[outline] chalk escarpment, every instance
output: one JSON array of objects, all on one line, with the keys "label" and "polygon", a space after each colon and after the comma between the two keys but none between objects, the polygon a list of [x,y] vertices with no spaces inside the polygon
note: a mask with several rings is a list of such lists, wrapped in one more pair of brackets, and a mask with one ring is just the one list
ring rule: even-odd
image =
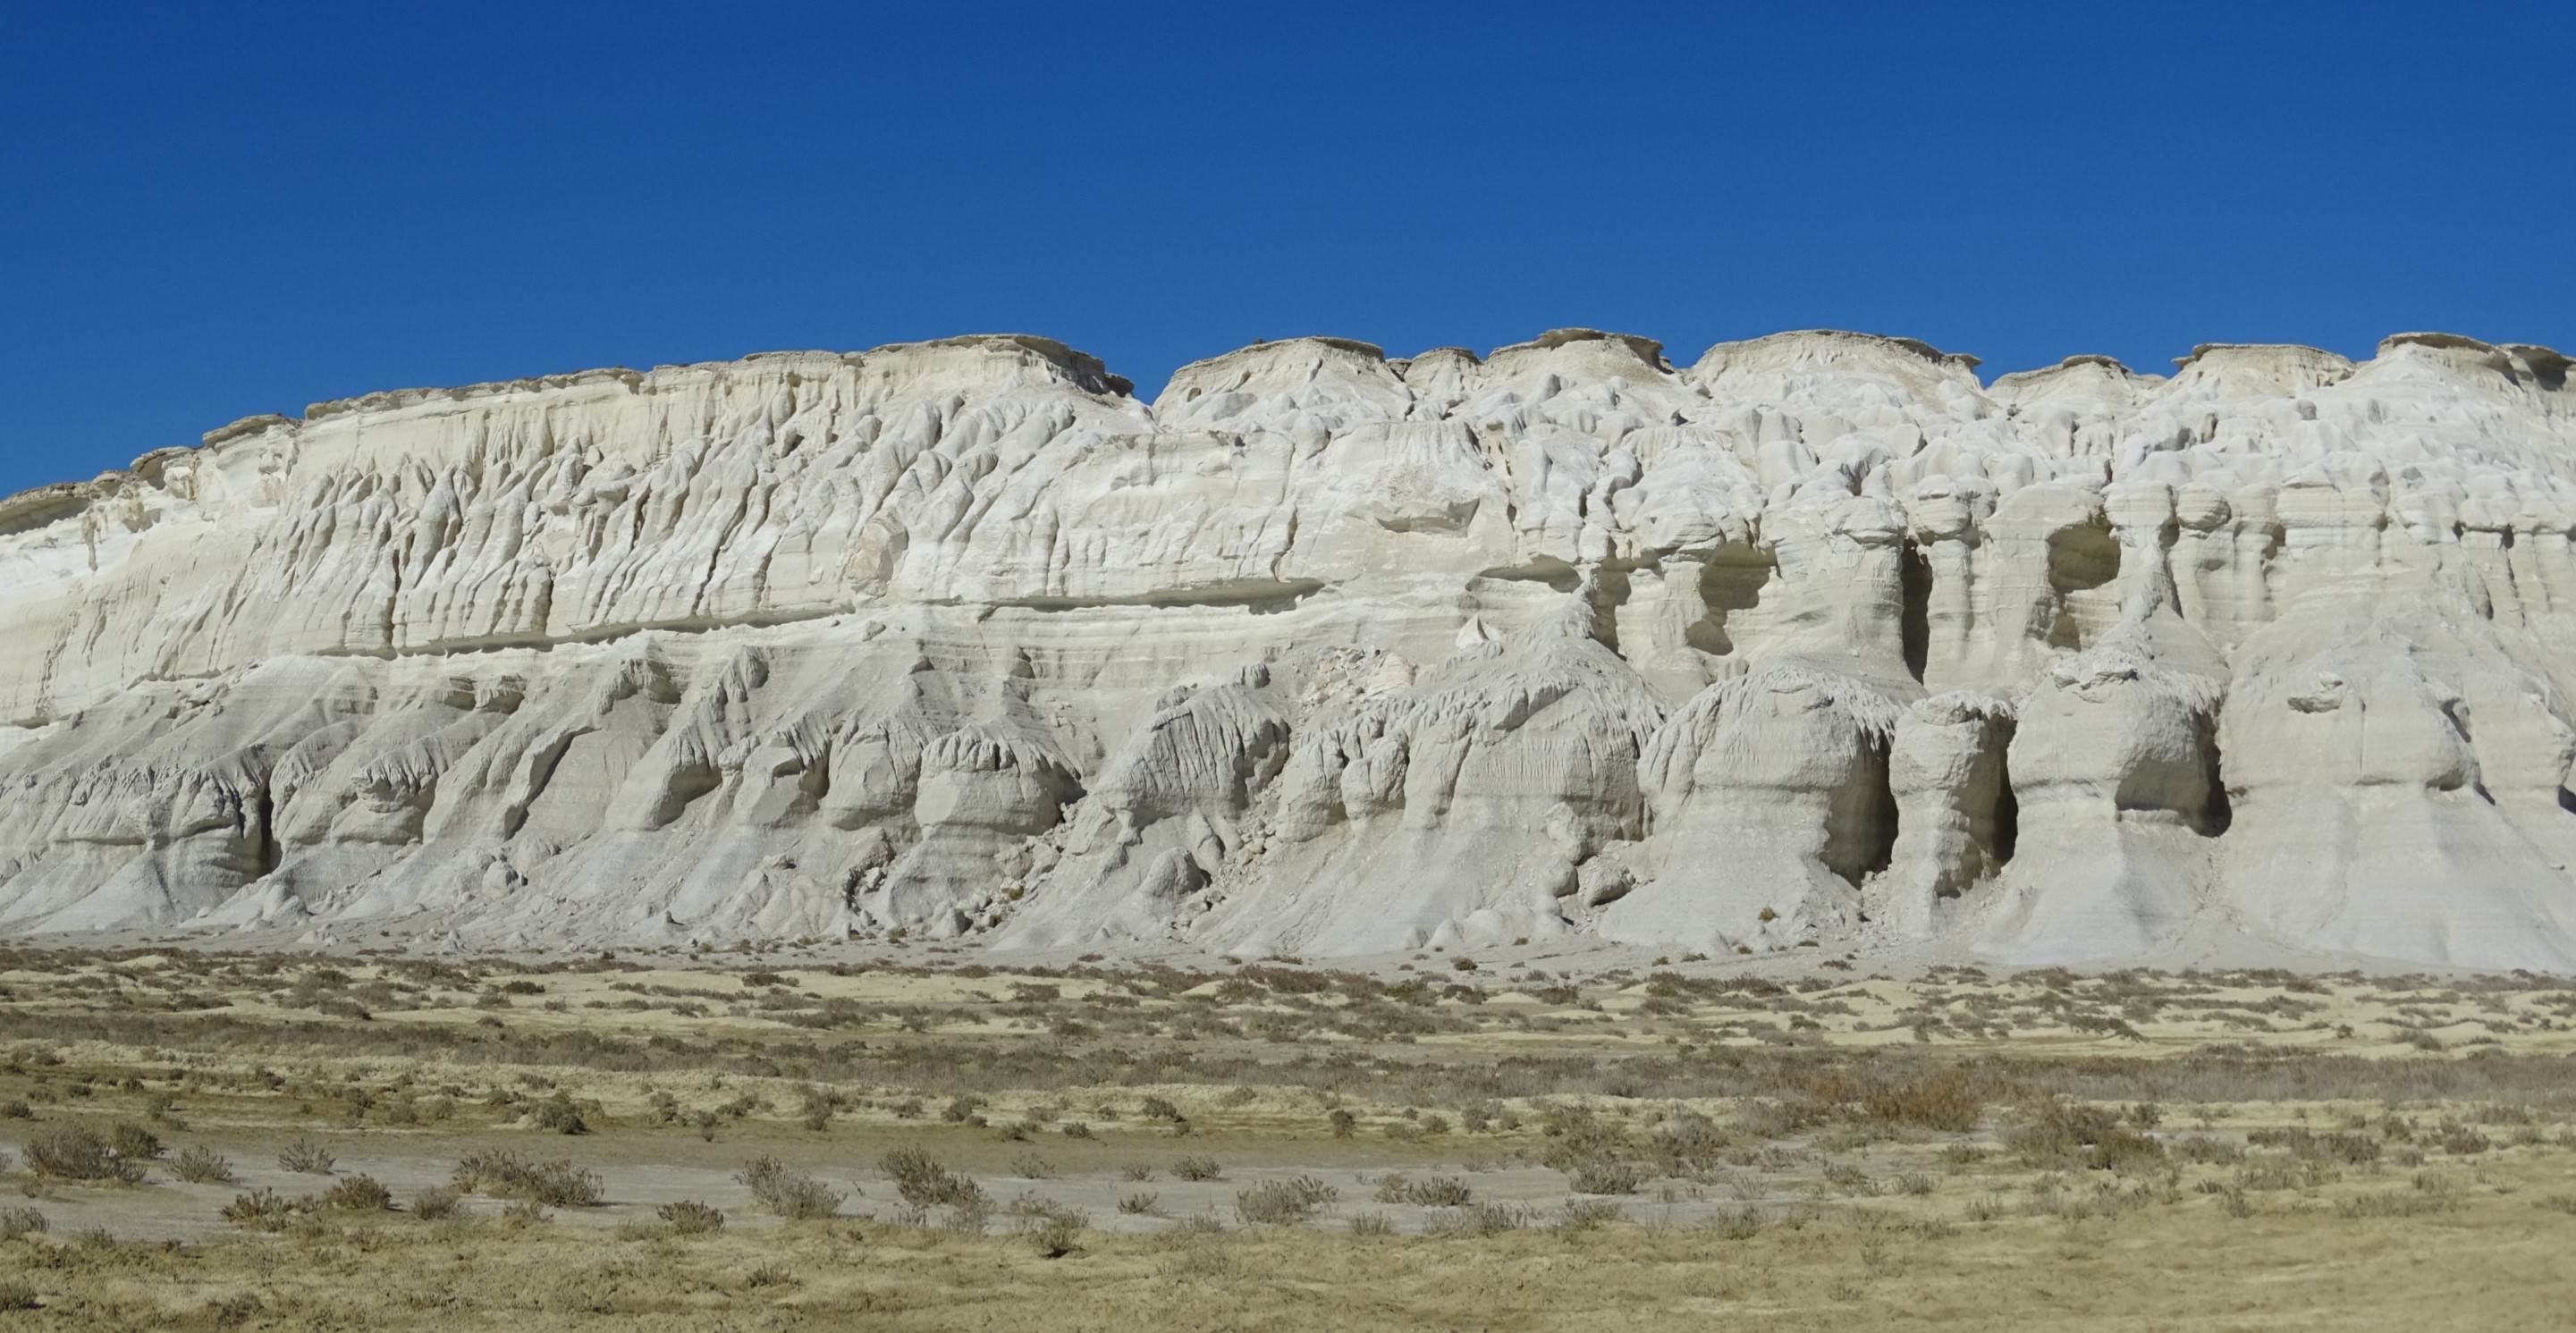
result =
[{"label": "chalk escarpment", "polygon": [[1678,368],[1651,339],[1568,329],[1485,356],[1444,348],[1402,360],[1340,338],[1264,343],[1184,367],[1150,406],[1094,359],[1043,338],[999,336],[371,396],[241,423],[96,479],[0,499],[0,930],[365,931],[513,948],[906,931],[1029,947],[1194,946],[1329,955],[1585,937],[1679,951],[1915,950],[2033,962],[2187,959],[2230,949],[2475,967],[2576,968],[2576,725],[2576,396],[2559,353],[2430,333],[2394,336],[2366,363],[2300,347],[2205,345],[2163,377],[2093,356],[1981,383],[1973,361],[1906,340],[1814,331],[1722,344]]}]

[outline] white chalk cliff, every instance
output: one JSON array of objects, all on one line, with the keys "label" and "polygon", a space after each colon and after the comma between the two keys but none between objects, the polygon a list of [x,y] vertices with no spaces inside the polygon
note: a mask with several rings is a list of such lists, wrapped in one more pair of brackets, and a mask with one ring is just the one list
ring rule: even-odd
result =
[{"label": "white chalk cliff", "polygon": [[1972,360],[1905,340],[1813,331],[1720,345],[1678,369],[1652,340],[1569,329],[1483,357],[1450,348],[1403,360],[1338,338],[1268,342],[1184,367],[1150,407],[1092,357],[1013,335],[375,395],[243,422],[101,477],[0,502],[0,932],[251,930],[529,948],[909,932],[1031,948],[1160,945],[1327,956],[1584,937],[1713,956],[1817,948],[2048,962],[2150,961],[2251,944],[2312,958],[2575,969],[2576,401],[2564,355],[2442,334],[2391,337],[2368,363],[2292,346],[2203,346],[2165,378],[2090,356],[1981,384]]}]

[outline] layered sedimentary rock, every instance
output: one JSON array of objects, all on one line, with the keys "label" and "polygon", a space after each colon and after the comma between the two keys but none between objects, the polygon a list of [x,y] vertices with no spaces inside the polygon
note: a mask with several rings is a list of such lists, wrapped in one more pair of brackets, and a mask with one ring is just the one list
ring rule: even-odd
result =
[{"label": "layered sedimentary rock", "polygon": [[1447,348],[1400,360],[1338,338],[1264,343],[1183,368],[1150,406],[1095,360],[1042,338],[1004,336],[377,395],[244,422],[101,477],[0,502],[0,931],[251,930],[541,949],[708,939],[934,934],[1023,947],[1194,947],[1325,956],[1585,938],[1706,954],[1889,950],[2053,963],[2185,958],[2216,949],[2487,967],[2576,968],[2571,688],[2576,688],[2576,401],[2560,354],[2445,335],[2398,335],[2364,364],[2297,346],[2204,346],[2163,378],[2095,356],[1981,383],[1972,360],[1903,340],[1814,331],[1720,345],[1680,368],[1652,340],[1572,329],[1482,356]]}]

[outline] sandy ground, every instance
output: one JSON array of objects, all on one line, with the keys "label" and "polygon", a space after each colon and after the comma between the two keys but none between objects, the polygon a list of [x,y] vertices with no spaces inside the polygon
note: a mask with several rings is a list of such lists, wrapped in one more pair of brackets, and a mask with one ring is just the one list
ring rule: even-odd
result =
[{"label": "sandy ground", "polygon": [[[1576,968],[1561,958],[1406,956],[1367,973],[1277,961],[1192,968],[1069,961],[1000,969],[970,954],[864,961],[780,952],[555,962],[223,954],[168,948],[0,952],[0,1234],[0,1319],[47,1327],[800,1327],[810,1320],[896,1328],[1805,1327],[1821,1316],[1944,1329],[2077,1319],[2114,1328],[2542,1327],[2572,1294],[2560,1258],[2576,1229],[2576,984],[2547,979],[2239,973],[1867,973],[1843,959],[1766,972],[1678,963]],[[496,1152],[592,1173],[597,1198],[533,1207],[480,1179],[440,1216],[461,1160]],[[66,1134],[125,1135],[124,1181],[74,1179],[39,1159]],[[829,1214],[791,1220],[742,1178],[759,1158],[824,1192]],[[931,1199],[891,1168],[909,1149],[967,1191]],[[386,1187],[392,1208],[327,1208],[324,1193],[362,1176]],[[723,1212],[721,1231],[684,1235],[661,1212],[689,1200]],[[229,1181],[179,1180],[182,1150],[221,1154]],[[329,1153],[328,1173],[287,1171],[279,1154],[300,1143]],[[280,1206],[246,1219],[235,1201],[265,1190]]]}]

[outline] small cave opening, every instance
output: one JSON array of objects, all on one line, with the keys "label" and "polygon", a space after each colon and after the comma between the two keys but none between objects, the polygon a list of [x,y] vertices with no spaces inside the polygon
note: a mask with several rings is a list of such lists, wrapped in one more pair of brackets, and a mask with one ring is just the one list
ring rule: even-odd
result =
[{"label": "small cave opening", "polygon": [[1900,629],[1903,659],[1908,672],[1918,683],[1924,680],[1927,667],[1929,638],[1928,612],[1934,573],[1916,543],[1909,539],[1902,543],[1899,554],[1899,575],[1901,602]]},{"label": "small cave opening", "polygon": [[2232,805],[2224,778],[2221,748],[2218,743],[2214,719],[2205,719],[2200,726],[2201,753],[2203,757],[2207,797],[2196,823],[2196,829],[2204,836],[2214,838],[2223,836],[2232,824]]},{"label": "small cave opening", "polygon": [[2112,587],[2120,573],[2121,555],[2119,543],[2106,524],[2063,528],[2048,537],[2048,574],[2059,607],[2048,637],[2049,646],[2081,652],[2085,646],[2082,619],[2093,619],[2106,624],[2117,618],[2117,605],[2106,600],[2102,590]]},{"label": "small cave opening", "polygon": [[1692,647],[1719,657],[1737,651],[1736,631],[1729,627],[1730,616],[1757,607],[1763,590],[1777,570],[1776,560],[1767,549],[1730,546],[1719,549],[1701,566],[1700,589],[1706,613],[1687,630],[1686,641]]},{"label": "small cave opening", "polygon": [[2018,836],[2018,799],[2007,772],[2003,777],[1991,814],[1988,844],[1996,870],[2009,864],[2015,854]]},{"label": "small cave opening", "polygon": [[1837,795],[1828,826],[1828,843],[1823,859],[1834,872],[1856,888],[1891,867],[1900,829],[1900,808],[1890,780],[1887,745],[1883,742],[1872,747],[1872,772]]},{"label": "small cave opening", "polygon": [[254,879],[266,877],[282,864],[282,847],[275,831],[274,799],[269,785],[263,781],[257,789],[255,808],[256,857]]}]

